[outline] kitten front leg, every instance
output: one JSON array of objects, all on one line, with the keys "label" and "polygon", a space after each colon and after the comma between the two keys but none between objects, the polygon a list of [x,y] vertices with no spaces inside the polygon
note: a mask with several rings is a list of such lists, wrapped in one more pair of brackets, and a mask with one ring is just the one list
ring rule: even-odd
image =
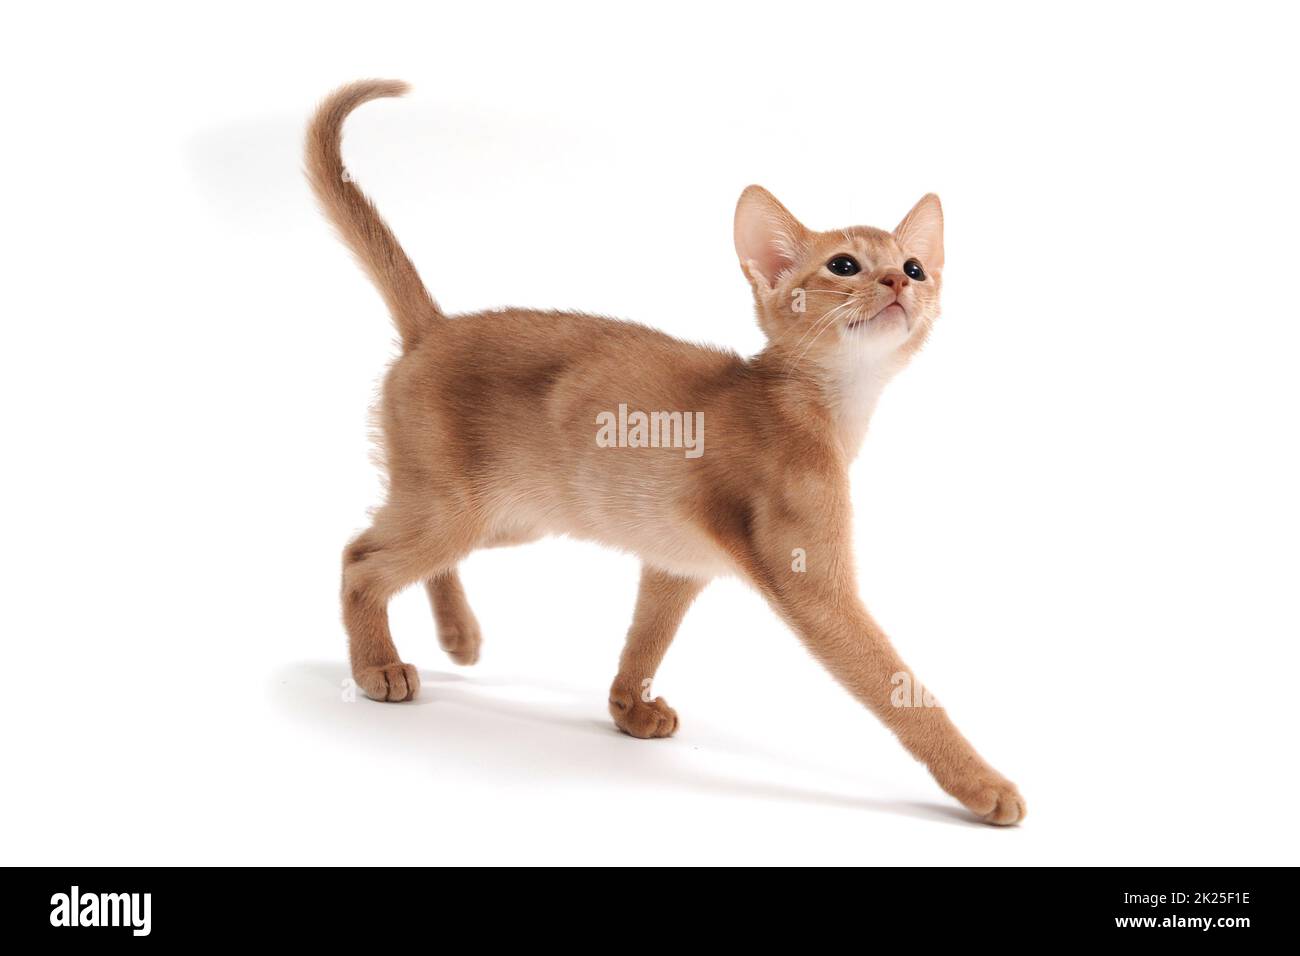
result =
[{"label": "kitten front leg", "polygon": [[851,590],[812,600],[786,595],[780,603],[811,651],[838,680],[892,730],[912,755],[925,764],[941,787],[988,824],[1013,825],[1025,816],[1025,803],[1014,784],[983,760],[894,650],[886,636]]},{"label": "kitten front leg", "polygon": [[643,566],[635,613],[620,660],[619,670],[610,690],[609,707],[616,726],[625,733],[638,738],[670,737],[678,727],[677,713],[661,698],[645,699],[654,676],[689,606],[707,582],[673,575],[648,566]]},{"label": "kitten front leg", "polygon": [[925,764],[942,788],[988,824],[1013,825],[1025,816],[1025,804],[1016,787],[984,761],[898,656],[887,636],[863,606],[856,593],[851,552],[846,538],[850,520],[845,496],[833,486],[810,498],[817,505],[801,507],[784,498],[779,508],[756,501],[735,504],[730,513],[745,518],[721,529],[724,542],[755,584],[831,674],[894,733],[913,756]]}]

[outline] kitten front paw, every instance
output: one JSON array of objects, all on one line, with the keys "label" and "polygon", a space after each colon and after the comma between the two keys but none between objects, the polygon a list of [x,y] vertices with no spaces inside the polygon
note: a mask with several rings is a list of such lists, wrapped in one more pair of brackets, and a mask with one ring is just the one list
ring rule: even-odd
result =
[{"label": "kitten front paw", "polygon": [[945,786],[946,790],[955,797],[969,810],[984,822],[992,825],[1007,826],[1018,824],[1026,815],[1026,804],[1015,785],[992,770],[977,772],[951,786]]},{"label": "kitten front paw", "polygon": [[420,683],[418,672],[414,666],[399,662],[387,665],[366,667],[354,672],[354,678],[357,684],[369,698],[379,701],[399,702],[413,699],[419,693]]},{"label": "kitten front paw", "polygon": [[643,739],[669,737],[675,733],[679,724],[676,711],[667,705],[663,697],[647,702],[632,694],[615,691],[610,697],[609,706],[610,712],[617,727],[631,736]]}]

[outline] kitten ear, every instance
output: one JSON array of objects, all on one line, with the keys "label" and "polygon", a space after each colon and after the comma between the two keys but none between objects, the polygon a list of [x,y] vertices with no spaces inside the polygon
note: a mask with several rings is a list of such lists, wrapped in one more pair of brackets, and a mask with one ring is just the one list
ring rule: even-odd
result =
[{"label": "kitten ear", "polygon": [[926,270],[936,271],[942,269],[944,259],[943,242],[943,216],[939,198],[932,193],[924,196],[911,210],[894,231],[894,236],[905,252],[918,258]]},{"label": "kitten ear", "polygon": [[780,273],[797,262],[807,241],[808,231],[774,196],[760,186],[752,185],[744,190],[738,201],[735,215],[734,232],[735,247],[743,270],[751,283],[757,287],[761,281],[769,290],[774,286]]}]

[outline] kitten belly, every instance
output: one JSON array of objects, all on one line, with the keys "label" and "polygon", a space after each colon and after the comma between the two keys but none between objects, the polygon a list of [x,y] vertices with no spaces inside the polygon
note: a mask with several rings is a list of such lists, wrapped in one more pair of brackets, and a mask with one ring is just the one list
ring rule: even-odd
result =
[{"label": "kitten belly", "polygon": [[647,564],[678,575],[703,579],[735,575],[739,569],[706,533],[670,511],[661,501],[621,495],[614,489],[604,494],[564,496],[520,496],[492,522],[491,544],[517,544],[548,536],[566,536],[610,547],[635,555]]},{"label": "kitten belly", "polygon": [[587,459],[586,466],[578,468],[571,486],[574,492],[568,517],[570,526],[566,533],[632,553],[651,565],[676,574],[704,579],[738,573],[730,558],[702,528],[682,513],[677,502],[684,500],[688,486],[679,470],[692,467],[679,459],[652,452],[622,460],[609,460],[608,455],[628,454],[631,450],[612,449],[600,456]]},{"label": "kitten belly", "polygon": [[707,580],[715,577],[736,575],[737,570],[730,560],[704,535],[679,526],[663,527],[621,527],[591,528],[574,536],[632,553],[644,562],[662,570],[682,576]]}]

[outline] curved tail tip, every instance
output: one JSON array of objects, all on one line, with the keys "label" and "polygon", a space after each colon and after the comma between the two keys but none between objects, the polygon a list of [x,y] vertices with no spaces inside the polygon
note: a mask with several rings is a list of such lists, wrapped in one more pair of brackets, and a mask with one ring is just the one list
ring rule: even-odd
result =
[{"label": "curved tail tip", "polygon": [[410,91],[411,85],[405,81],[393,79],[364,79],[345,84],[338,92],[367,99],[385,97],[401,97]]}]

